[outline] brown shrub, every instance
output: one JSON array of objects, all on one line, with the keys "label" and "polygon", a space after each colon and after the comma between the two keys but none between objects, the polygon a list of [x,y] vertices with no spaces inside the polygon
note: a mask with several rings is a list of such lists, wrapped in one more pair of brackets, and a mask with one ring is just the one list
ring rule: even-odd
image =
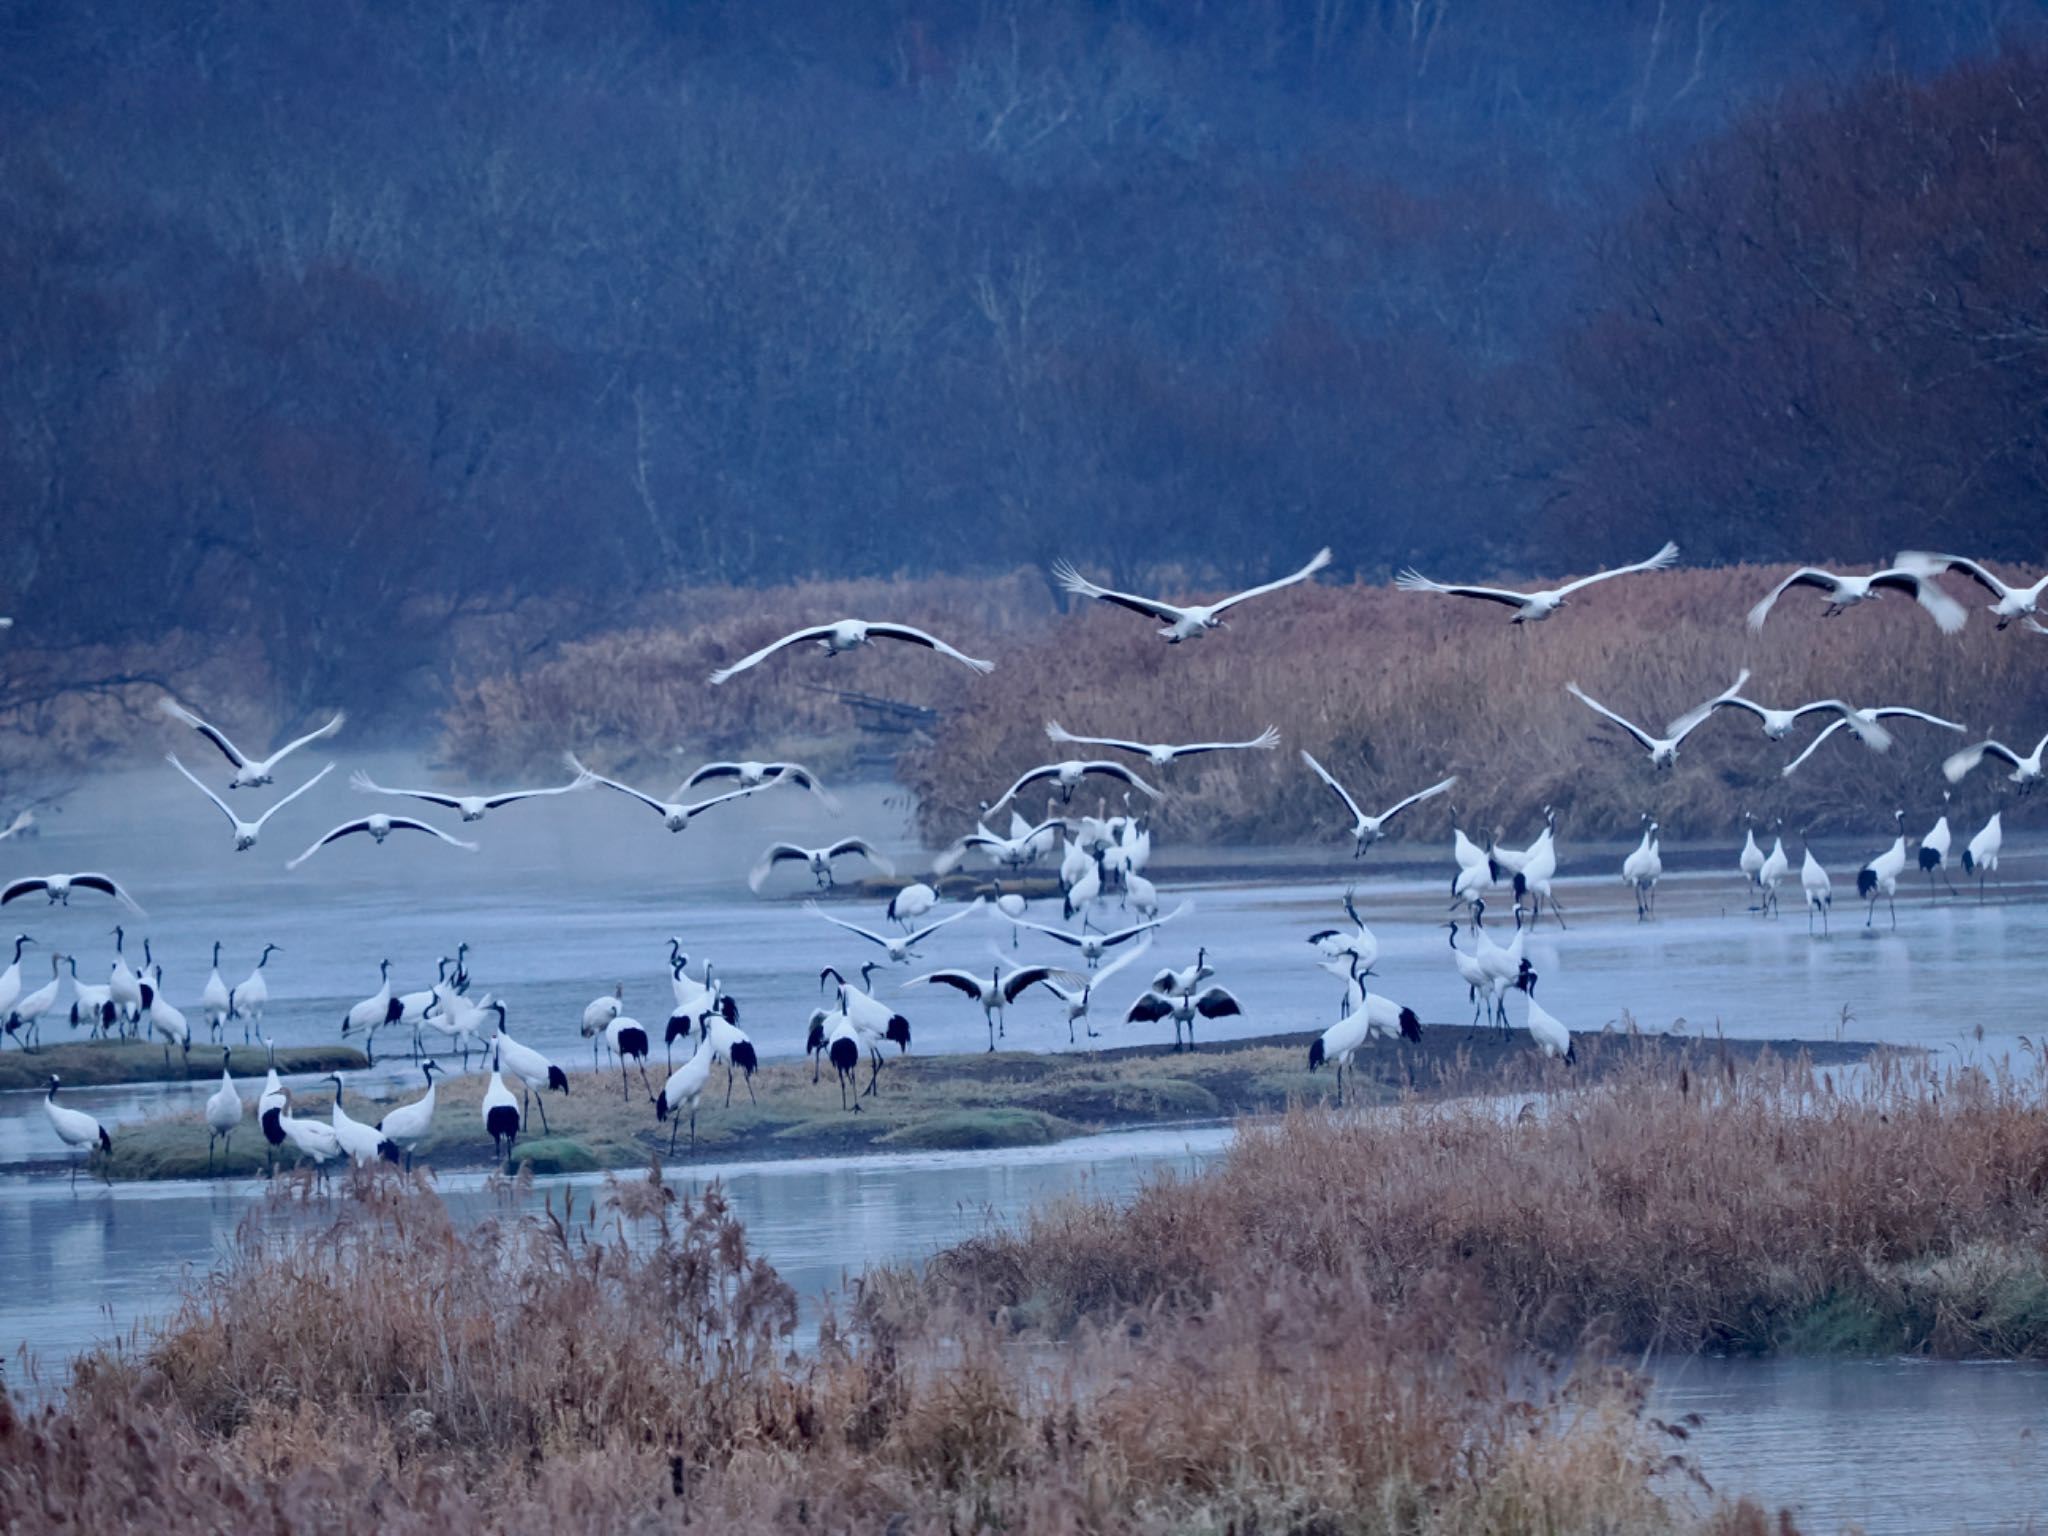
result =
[{"label": "brown shrub", "polygon": [[558,764],[564,748],[592,752],[598,763],[660,763],[662,778],[673,765],[662,754],[674,746],[702,755],[736,752],[764,755],[785,745],[850,734],[851,718],[835,692],[843,689],[897,698],[951,712],[977,678],[957,662],[886,641],[824,662],[810,647],[793,648],[721,688],[709,685],[709,673],[798,628],[851,615],[920,626],[975,656],[986,639],[1051,611],[1044,583],[1023,572],[989,580],[814,582],[774,589],[706,588],[677,592],[660,607],[673,617],[665,627],[634,627],[569,644],[554,659],[526,671],[486,676],[458,687],[443,722],[446,755],[474,772],[505,773]]},{"label": "brown shrub", "polygon": [[1211,1304],[1086,1332],[1061,1353],[1018,1349],[1005,1331],[949,1311],[851,1336],[827,1321],[814,1353],[788,1354],[789,1292],[751,1256],[715,1189],[678,1203],[656,1176],[616,1186],[602,1218],[504,1216],[461,1232],[429,1192],[391,1181],[316,1230],[246,1227],[233,1255],[141,1352],[79,1361],[67,1400],[29,1415],[0,1399],[0,1502],[14,1531],[150,1528],[167,1536],[228,1528],[419,1532],[669,1529],[695,1518],[737,1531],[1075,1529],[1142,1532],[1229,1528],[1428,1533],[1694,1528],[1658,1491],[1672,1465],[1637,1384],[1595,1368],[1571,1379],[1534,1370],[1448,1286],[1390,1309],[1353,1275],[1242,1265]]},{"label": "brown shrub", "polygon": [[2043,1074],[2024,1082],[1881,1060],[1867,1084],[1851,1091],[1799,1065],[1717,1066],[1710,1056],[1689,1065],[1626,1070],[1525,1120],[1485,1102],[1414,1106],[1356,1117],[1304,1110],[1243,1131],[1219,1166],[1195,1178],[1159,1177],[1126,1206],[1071,1199],[1034,1212],[1018,1231],[975,1238],[934,1258],[918,1281],[901,1274],[872,1277],[865,1305],[884,1315],[912,1315],[931,1299],[1057,1332],[1074,1322],[1162,1304],[1201,1307],[1231,1287],[1252,1257],[1285,1273],[1340,1276],[1392,1308],[1421,1306],[1452,1282],[1468,1289],[1471,1311],[1533,1346],[1568,1348],[1595,1334],[1626,1350],[1751,1350],[1847,1347],[1969,1356],[2048,1356],[2048,1125],[2039,1112]]}]

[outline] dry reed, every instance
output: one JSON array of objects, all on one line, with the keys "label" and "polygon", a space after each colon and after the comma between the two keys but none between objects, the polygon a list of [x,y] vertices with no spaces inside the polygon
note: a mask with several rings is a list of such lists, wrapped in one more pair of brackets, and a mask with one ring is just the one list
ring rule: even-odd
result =
[{"label": "dry reed", "polygon": [[[2048,642],[2017,628],[1997,633],[1979,612],[1960,638],[1947,638],[1903,599],[1823,619],[1811,594],[1790,593],[1759,636],[1744,628],[1745,611],[1787,568],[1740,567],[1659,572],[1593,588],[1549,622],[1517,628],[1499,607],[1372,586],[1310,587],[1246,610],[1233,628],[1178,647],[1164,646],[1136,616],[1097,604],[1057,623],[973,690],[930,748],[908,758],[902,773],[934,837],[952,837],[1022,768],[1082,750],[1052,747],[1042,733],[1048,719],[1075,733],[1155,740],[1238,739],[1277,724],[1282,752],[1201,758],[1169,771],[1162,826],[1200,841],[1337,839],[1346,825],[1340,809],[1294,755],[1306,747],[1372,810],[1454,772],[1456,793],[1409,816],[1403,835],[1446,836],[1453,804],[1470,832],[1507,828],[1519,844],[1547,804],[1582,828],[1630,828],[1649,809],[1677,836],[1732,824],[1744,810],[1784,818],[1788,829],[1868,825],[1872,805],[1936,808],[1943,784],[1935,765],[1964,738],[1906,721],[1893,752],[1878,756],[1837,735],[1788,781],[1779,775],[1819,724],[1774,745],[1747,714],[1718,717],[1687,740],[1675,769],[1657,773],[1636,743],[1565,693],[1569,681],[1653,733],[1751,668],[1747,694],[1777,708],[1835,695],[1857,704],[1910,704],[1987,731],[2035,737],[2048,723]],[[1982,770],[1956,794],[1963,812],[1987,809],[2005,786]]]},{"label": "dry reed", "polygon": [[2048,1076],[2036,1061],[2025,1078],[1879,1057],[1853,1090],[1801,1064],[1716,1062],[1711,1049],[1687,1066],[1645,1065],[1558,1100],[1549,1114],[1515,1115],[1489,1102],[1419,1105],[1354,1117],[1303,1110],[1243,1132],[1221,1165],[1197,1178],[1159,1178],[1125,1207],[1074,1199],[1035,1212],[1019,1231],[976,1238],[939,1256],[919,1277],[876,1276],[866,1301],[887,1315],[935,1300],[1051,1330],[1161,1304],[1206,1305],[1254,1254],[1281,1271],[1345,1276],[1358,1292],[1399,1308],[1451,1284],[1464,1288],[1473,1312],[1533,1347],[1573,1347],[1591,1335],[1627,1350],[1869,1349],[1960,1356],[2048,1358]]},{"label": "dry reed", "polygon": [[514,772],[558,762],[565,746],[592,753],[603,763],[657,761],[671,747],[706,756],[734,751],[755,756],[849,734],[851,720],[835,690],[871,693],[952,711],[976,679],[968,670],[928,652],[886,642],[825,661],[809,646],[793,648],[721,688],[708,684],[708,674],[795,629],[844,617],[884,618],[925,628],[975,656],[991,633],[1005,633],[1050,611],[1052,601],[1043,585],[1024,572],[990,580],[812,582],[772,589],[711,588],[680,591],[658,606],[673,617],[667,625],[632,627],[564,646],[557,657],[521,673],[486,676],[458,688],[444,719],[444,750],[451,759],[476,772]]},{"label": "dry reed", "polygon": [[1060,1353],[1018,1349],[998,1327],[948,1311],[848,1334],[827,1318],[815,1351],[789,1351],[794,1298],[750,1251],[716,1191],[678,1202],[655,1174],[615,1186],[602,1213],[505,1216],[461,1232],[429,1192],[387,1183],[319,1229],[246,1227],[231,1258],[140,1351],[83,1359],[64,1402],[32,1413],[0,1399],[0,1501],[13,1532],[149,1527],[163,1536],[231,1528],[420,1532],[665,1529],[697,1519],[734,1530],[1280,1530],[1408,1533],[1745,1529],[1754,1511],[1721,1509],[1704,1522],[1674,1501],[1678,1428],[1649,1418],[1639,1384],[1594,1366],[1573,1377],[1530,1367],[1449,1282],[1387,1307],[1349,1274],[1244,1263],[1208,1307],[1159,1312],[1140,1325],[1086,1331]]}]

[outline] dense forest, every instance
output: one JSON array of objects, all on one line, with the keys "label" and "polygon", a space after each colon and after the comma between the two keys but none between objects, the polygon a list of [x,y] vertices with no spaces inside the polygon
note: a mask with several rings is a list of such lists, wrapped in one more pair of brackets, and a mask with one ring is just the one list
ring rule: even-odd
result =
[{"label": "dense forest", "polygon": [[1679,538],[1690,561],[1881,557],[1902,544],[1954,543],[1989,557],[2040,558],[2048,375],[2048,64],[2035,8],[1943,0],[1656,0],[1583,8],[1503,0],[883,3],[208,3],[159,9],[91,0],[22,0],[0,22],[0,500],[9,530],[0,611],[15,615],[0,711],[48,730],[52,694],[226,662],[258,715],[344,703],[387,731],[444,699],[450,680],[677,606],[668,593],[724,585],[1040,569],[1065,554],[1117,579],[1265,576],[1329,542],[1341,575],[1583,569]]}]

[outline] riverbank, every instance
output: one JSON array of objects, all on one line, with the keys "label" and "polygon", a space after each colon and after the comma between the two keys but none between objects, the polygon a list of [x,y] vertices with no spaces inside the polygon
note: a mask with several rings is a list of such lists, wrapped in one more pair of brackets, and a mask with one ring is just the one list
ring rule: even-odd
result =
[{"label": "riverbank", "polygon": [[[1310,1032],[1211,1043],[1182,1054],[1147,1045],[1072,1052],[886,1056],[874,1095],[865,1094],[871,1067],[863,1061],[846,1093],[847,1110],[831,1066],[770,1062],[752,1077],[736,1076],[728,1106],[724,1070],[716,1068],[697,1117],[696,1156],[703,1160],[765,1160],[935,1149],[958,1150],[1039,1145],[1103,1131],[1284,1113],[1291,1106],[1335,1102],[1335,1076],[1306,1068]],[[1821,1071],[1894,1054],[1855,1043],[1723,1041],[1664,1035],[1583,1035],[1574,1069],[1536,1057],[1524,1033],[1444,1025],[1425,1028],[1421,1042],[1382,1043],[1362,1052],[1345,1085],[1346,1103],[1360,1105],[1531,1092],[1600,1082],[1618,1071],[1721,1071],[1767,1059],[1804,1057]],[[638,1069],[570,1072],[570,1092],[536,1096],[531,1130],[513,1147],[509,1166],[547,1174],[638,1167],[669,1152],[672,1127],[657,1123],[649,1100],[665,1076],[658,1059],[643,1081]],[[115,1146],[103,1169],[112,1180],[195,1178],[208,1175],[207,1134],[195,1112],[111,1128]],[[479,1112],[487,1075],[476,1072],[441,1078],[432,1128],[416,1149],[416,1160],[444,1170],[488,1169],[495,1158]],[[262,1173],[267,1150],[252,1115],[211,1170],[224,1178]],[[408,1091],[383,1099],[346,1095],[346,1112],[367,1124],[419,1094]],[[300,1093],[295,1112],[325,1120],[334,1100],[325,1086]],[[675,1159],[689,1159],[687,1123],[675,1137]]]}]

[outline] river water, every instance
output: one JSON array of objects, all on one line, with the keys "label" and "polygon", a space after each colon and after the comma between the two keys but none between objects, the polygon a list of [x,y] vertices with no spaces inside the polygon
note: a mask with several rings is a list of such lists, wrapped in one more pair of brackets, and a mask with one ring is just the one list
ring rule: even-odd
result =
[{"label": "river water", "polygon": [[[269,1035],[282,1045],[334,1040],[345,1008],[377,989],[377,960],[391,958],[400,991],[431,981],[435,958],[467,940],[477,986],[508,999],[515,1034],[573,1064],[588,1047],[576,1031],[584,1003],[623,981],[629,1010],[658,1026],[668,1010],[667,938],[718,964],[764,1056],[799,1052],[823,964],[851,969],[877,952],[803,911],[808,877],[780,872],[757,898],[743,875],[770,839],[823,842],[856,830],[882,844],[907,871],[919,865],[903,806],[880,788],[849,787],[841,817],[794,790],[775,790],[666,834],[646,811],[605,790],[507,809],[462,832],[485,845],[475,856],[401,834],[381,848],[353,838],[288,874],[282,864],[326,827],[366,808],[338,773],[271,822],[258,849],[236,856],[220,815],[167,770],[108,774],[85,783],[35,841],[0,844],[0,874],[103,868],[129,885],[150,916],[125,919],[133,958],[146,934],[167,971],[167,993],[193,1016],[216,938],[230,984],[271,941]],[[1928,1046],[1949,1062],[2019,1056],[2044,1028],[2036,957],[2048,946],[2047,857],[2007,819],[2012,838],[1995,900],[1931,899],[1910,880],[1893,931],[1882,904],[1866,930],[1853,871],[1889,841],[1889,821],[1861,843],[1819,846],[1840,895],[1831,938],[1809,938],[1794,881],[1781,919],[1752,915],[1728,846],[1668,844],[1657,921],[1640,924],[1616,874],[1623,849],[1563,845],[1567,930],[1547,919],[1528,944],[1547,1008],[1578,1030],[1624,1025],[1746,1037],[1874,1040]],[[2013,1529],[2048,1510],[2048,1373],[2027,1368],[1880,1362],[1728,1362],[1654,1361],[1662,1410],[1707,1415],[1690,1448],[1717,1487],[1794,1506],[1808,1530],[1855,1522],[1872,1531]],[[1470,1010],[1444,947],[1447,851],[1386,846],[1356,863],[1340,848],[1241,851],[1181,861],[1163,847],[1154,869],[1168,908],[1193,901],[1135,972],[1189,961],[1200,944],[1247,1012],[1206,1035],[1262,1034],[1330,1023],[1340,986],[1313,966],[1306,933],[1342,920],[1340,894],[1352,881],[1381,946],[1378,987],[1436,1022],[1464,1022]],[[1077,1188],[1119,1195],[1160,1165],[1191,1166],[1218,1151],[1227,1131],[1180,1128],[1109,1136],[1050,1149],[688,1169],[724,1179],[757,1244],[808,1300],[874,1261],[913,1259],[1044,1198]],[[1,1357],[16,1388],[54,1381],[77,1348],[127,1334],[171,1305],[184,1271],[208,1266],[261,1189],[253,1184],[70,1187],[49,1174],[0,1173]],[[14,902],[6,919],[104,979],[118,910],[84,893],[68,908]],[[924,961],[987,970],[996,946],[1013,957],[1070,960],[1072,952],[984,917],[953,924],[926,947]],[[951,992],[917,989],[892,1000],[913,1018],[917,1051],[979,1050],[986,1040],[978,1008]],[[67,1099],[110,1125],[202,1103],[210,1083],[67,1090]],[[0,1095],[0,1170],[58,1152],[33,1095]],[[1011,1011],[1010,1047],[1066,1049],[1060,1014],[1045,999]],[[1108,985],[1096,1019],[1112,1045],[1149,1039],[1114,1022],[1140,985],[1128,972]],[[385,1039],[377,1077],[410,1077],[404,1042]],[[833,912],[882,929],[878,904],[834,900]],[[367,764],[387,784],[428,777],[402,760]],[[450,1199],[489,1204],[476,1180],[449,1179]],[[42,950],[23,963],[30,988],[46,975]],[[1280,863],[1288,879],[1254,878],[1253,870]]]}]

